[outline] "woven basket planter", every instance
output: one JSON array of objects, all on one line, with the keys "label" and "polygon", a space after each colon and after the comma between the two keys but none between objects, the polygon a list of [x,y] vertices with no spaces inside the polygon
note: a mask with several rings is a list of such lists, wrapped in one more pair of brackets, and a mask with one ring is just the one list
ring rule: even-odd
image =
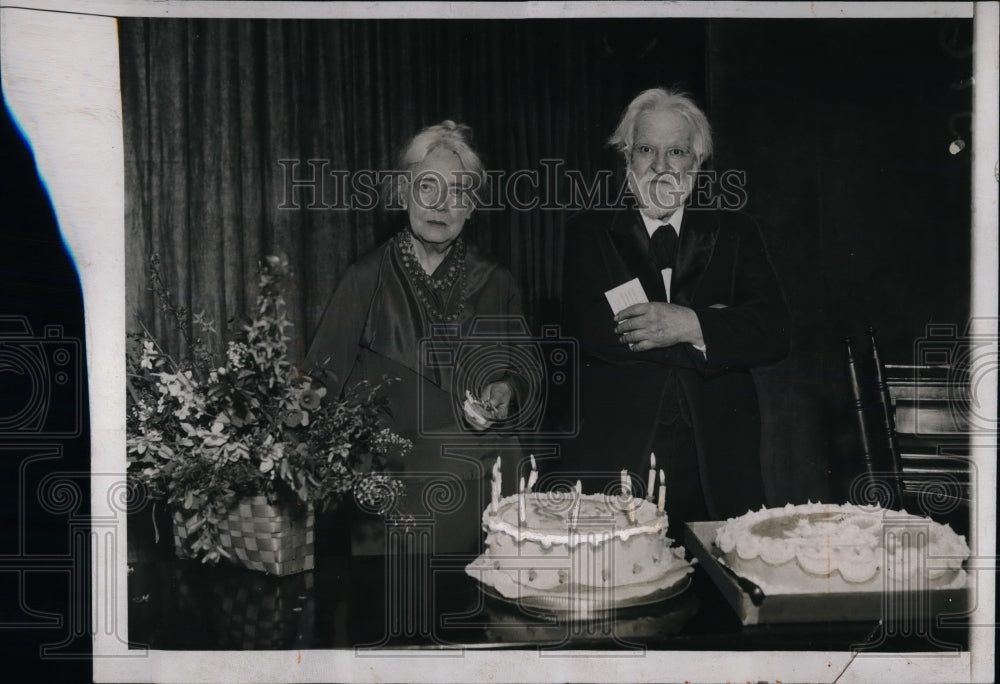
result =
[{"label": "woven basket planter", "polygon": [[[314,569],[314,515],[311,505],[303,511],[269,504],[263,495],[241,500],[219,524],[220,543],[230,553],[231,561],[243,567],[276,575],[287,575]],[[191,521],[186,521],[180,511],[175,511],[173,517],[173,532],[176,555],[181,558],[195,557],[187,540]]]},{"label": "woven basket planter", "polygon": [[313,573],[302,573],[287,577],[274,577],[261,574],[240,572],[230,574],[212,584],[212,601],[216,632],[220,637],[219,647],[223,650],[251,650],[293,648],[297,634],[311,633],[314,629],[315,611],[307,606],[313,591]]}]

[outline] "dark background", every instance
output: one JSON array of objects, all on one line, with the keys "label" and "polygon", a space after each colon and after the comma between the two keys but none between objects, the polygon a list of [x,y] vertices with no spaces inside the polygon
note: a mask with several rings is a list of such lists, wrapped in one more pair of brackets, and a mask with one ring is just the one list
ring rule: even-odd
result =
[{"label": "dark background", "polygon": [[[56,219],[30,150],[5,106],[0,106],[0,326],[0,520],[4,526],[0,548],[0,647],[4,660],[5,681],[91,681],[89,514],[90,510],[90,447],[83,297],[75,267],[63,244]],[[67,340],[79,343],[71,361],[80,394],[52,382],[57,367],[42,364],[48,373],[30,374],[24,364],[29,355],[46,359],[53,340],[64,346]],[[45,417],[40,422],[30,409],[40,397]],[[55,338],[45,338],[46,327],[59,332]]]},{"label": "dark background", "polygon": [[[600,169],[618,169],[621,163],[603,144],[630,98],[644,88],[660,85],[683,87],[704,105],[715,128],[717,151],[710,168],[746,170],[749,202],[745,209],[759,220],[794,317],[793,351],[784,362],[757,372],[765,427],[762,454],[771,503],[846,499],[847,481],[860,465],[846,381],[842,339],[875,325],[887,363],[913,363],[915,344],[930,323],[966,324],[970,295],[970,156],[949,154],[948,145],[959,134],[969,142],[971,20],[821,20],[258,21],[129,19],[120,21],[126,172],[127,298],[131,329],[140,318],[177,350],[182,344],[159,316],[147,287],[146,258],[156,251],[178,302],[221,322],[239,319],[250,300],[257,260],[274,251],[288,256],[295,273],[286,290],[302,353],[328,297],[348,265],[398,228],[403,217],[382,212],[279,208],[286,198],[281,160],[329,159],[329,169],[390,169],[399,145],[420,128],[447,118],[470,124],[488,169],[536,169],[543,158],[560,159],[589,179]],[[554,320],[560,297],[564,222],[573,210],[479,212],[466,233],[515,272],[533,327]]]}]

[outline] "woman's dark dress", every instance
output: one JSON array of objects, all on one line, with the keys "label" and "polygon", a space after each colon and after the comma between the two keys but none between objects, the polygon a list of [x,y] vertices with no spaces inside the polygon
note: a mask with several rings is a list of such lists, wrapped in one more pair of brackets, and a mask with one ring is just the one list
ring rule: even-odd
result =
[{"label": "woman's dark dress", "polygon": [[[514,493],[514,470],[521,455],[515,439],[471,430],[460,417],[466,388],[476,395],[487,382],[507,376],[508,367],[502,354],[491,353],[485,368],[455,368],[470,340],[481,339],[472,332],[478,317],[477,334],[487,322],[491,339],[502,340],[515,329],[522,314],[519,292],[510,271],[480,256],[471,244],[465,248],[465,275],[442,293],[419,286],[406,266],[397,239],[390,239],[350,267],[332,297],[306,355],[305,370],[317,372],[332,396],[362,380],[380,384],[385,376],[398,379],[380,390],[389,399],[392,429],[413,442],[412,452],[388,466],[392,474],[402,480],[407,490],[390,515],[397,529],[422,530],[433,535],[432,550],[437,553],[475,553],[482,543],[481,514],[489,500],[489,472],[498,454],[503,456],[506,494]],[[373,516],[361,516],[351,533],[354,554],[379,554],[386,551],[385,522]],[[456,266],[457,250],[453,247],[434,275]],[[428,344],[432,334],[436,336],[432,350]]]}]

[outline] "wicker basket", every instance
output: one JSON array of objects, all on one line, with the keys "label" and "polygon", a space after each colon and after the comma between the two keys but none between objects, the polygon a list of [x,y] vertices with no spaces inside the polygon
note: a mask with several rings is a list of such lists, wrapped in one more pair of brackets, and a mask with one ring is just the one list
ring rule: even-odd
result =
[{"label": "wicker basket", "polygon": [[[219,524],[221,545],[229,552],[233,562],[244,567],[276,575],[288,575],[314,569],[314,514],[311,506],[305,507],[301,511],[269,504],[263,495],[241,500]],[[173,517],[173,532],[176,555],[181,558],[194,558],[188,539],[192,520],[185,520],[180,511],[175,511]]]},{"label": "wicker basket", "polygon": [[309,634],[314,633],[315,608],[310,606],[310,599],[313,595],[313,573],[303,573],[288,577],[271,577],[259,573],[241,573],[223,577],[218,573],[220,581],[213,582],[211,603],[215,607],[216,633],[220,635],[219,647],[223,650],[289,649],[297,647]]}]

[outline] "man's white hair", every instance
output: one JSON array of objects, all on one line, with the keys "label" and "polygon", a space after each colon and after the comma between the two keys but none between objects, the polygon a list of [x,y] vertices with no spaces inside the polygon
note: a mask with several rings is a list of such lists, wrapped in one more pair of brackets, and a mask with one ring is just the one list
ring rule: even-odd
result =
[{"label": "man's white hair", "polygon": [[627,161],[634,139],[636,125],[639,115],[651,111],[668,111],[676,113],[687,122],[692,138],[692,151],[699,167],[712,153],[712,137],[711,128],[706,116],[689,95],[683,91],[664,88],[652,88],[642,92],[630,102],[613,134],[608,140],[608,145],[622,153]]}]

